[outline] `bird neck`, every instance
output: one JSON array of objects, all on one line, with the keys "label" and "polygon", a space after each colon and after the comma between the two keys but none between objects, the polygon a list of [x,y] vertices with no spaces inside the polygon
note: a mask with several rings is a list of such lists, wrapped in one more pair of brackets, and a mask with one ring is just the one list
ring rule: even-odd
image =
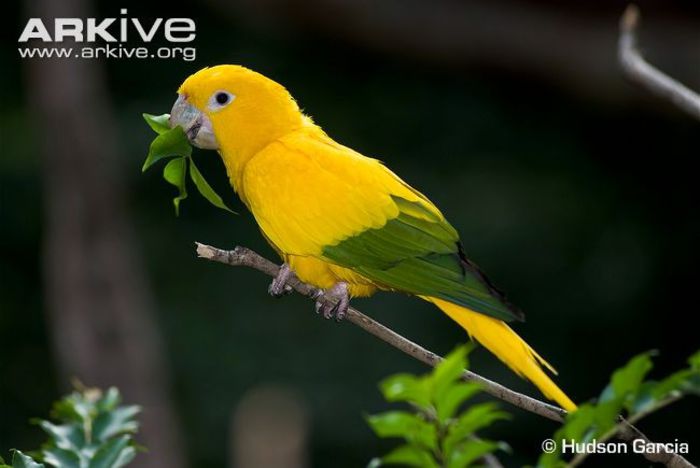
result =
[{"label": "bird neck", "polygon": [[[231,128],[235,128],[236,132],[221,132],[224,137],[219,140],[220,147],[219,152],[226,168],[229,179],[235,191],[243,197],[242,188],[243,175],[248,162],[257,154],[270,144],[288,134],[305,126],[308,119],[297,111],[282,116],[278,115],[269,119],[260,119],[256,121],[246,121],[234,122]],[[215,133],[219,134],[216,128]]]}]

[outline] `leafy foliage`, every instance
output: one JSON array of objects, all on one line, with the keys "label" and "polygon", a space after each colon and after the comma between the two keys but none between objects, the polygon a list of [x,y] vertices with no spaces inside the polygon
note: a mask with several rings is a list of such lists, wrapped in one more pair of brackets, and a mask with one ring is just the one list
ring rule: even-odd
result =
[{"label": "leafy foliage", "polygon": [[45,465],[36,462],[29,456],[25,454],[18,450],[13,451],[12,465],[8,465],[4,464],[4,460],[0,459],[0,468],[44,468]]},{"label": "leafy foliage", "polygon": [[[634,357],[623,367],[614,372],[609,383],[596,401],[581,405],[578,410],[568,415],[564,424],[553,436],[554,441],[573,440],[582,443],[594,441],[603,442],[615,436],[620,424],[619,415],[625,415],[629,422],[633,423],[687,394],[700,395],[700,350],[688,359],[689,367],[658,381],[644,379],[653,367],[652,352],[643,353]],[[538,467],[557,467],[566,465],[559,450],[552,453],[545,453],[539,458]]]},{"label": "leafy foliage", "polygon": [[157,134],[156,138],[151,143],[148,154],[142,168],[142,173],[162,159],[172,158],[165,167],[163,173],[163,178],[178,189],[178,195],[173,199],[176,215],[178,215],[180,202],[187,197],[187,174],[189,169],[190,178],[201,195],[216,207],[234,213],[223,201],[206,180],[196,166],[192,157],[192,147],[181,127],[170,128],[168,121],[170,115],[166,114],[158,116],[142,114],[147,123]]},{"label": "leafy foliage", "polygon": [[[17,450],[13,454],[11,468],[41,468],[48,466],[63,468],[120,468],[132,461],[138,449],[132,437],[138,431],[138,423],[134,417],[141,411],[139,406],[120,406],[121,397],[117,388],[111,388],[104,393],[97,389],[86,389],[74,392],[55,403],[51,415],[56,422],[40,419],[35,422],[45,431],[49,438],[32,457]],[[0,468],[10,468],[10,465],[0,464]]]},{"label": "leafy foliage", "polygon": [[481,457],[498,449],[507,449],[506,444],[477,438],[474,433],[498,420],[507,419],[507,413],[500,411],[495,403],[472,404],[461,413],[464,403],[481,391],[478,384],[461,381],[461,376],[467,365],[468,347],[460,347],[454,351],[428,375],[396,374],[380,382],[380,390],[388,402],[409,403],[411,411],[394,410],[370,416],[366,419],[376,435],[382,438],[404,438],[404,444],[380,458],[373,459],[368,466],[375,467],[393,464],[408,466],[461,468],[474,465]]}]

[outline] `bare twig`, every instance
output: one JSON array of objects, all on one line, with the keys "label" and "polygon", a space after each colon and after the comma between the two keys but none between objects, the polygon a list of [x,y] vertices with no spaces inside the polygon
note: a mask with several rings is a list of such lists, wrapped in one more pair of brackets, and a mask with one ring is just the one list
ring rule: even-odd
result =
[{"label": "bare twig", "polygon": [[700,95],[675,80],[648,63],[642,56],[637,46],[636,32],[640,17],[640,12],[636,5],[631,4],[627,7],[620,21],[620,34],[618,46],[619,61],[626,75],[632,80],[641,85],[654,94],[668,100],[700,121]]},{"label": "bare twig", "polygon": [[[637,45],[636,31],[640,20],[640,12],[636,5],[630,4],[623,14],[620,23],[620,34],[618,46],[619,60],[624,71],[629,78],[638,83],[654,94],[669,100],[681,109],[700,120],[700,95],[685,86],[662,72],[644,60],[639,51]],[[663,453],[644,455],[647,460],[664,464],[670,467],[680,467],[693,466],[682,457],[676,454]],[[633,425],[623,421],[623,425],[617,434],[618,438],[629,441],[640,439],[649,442],[648,438]]]},{"label": "bare twig", "polygon": [[[466,369],[462,376],[463,380],[479,383],[485,392],[497,398],[524,410],[554,421],[563,422],[567,412],[563,409],[517,392]],[[350,306],[346,320],[419,361],[434,367],[442,361],[441,357],[411,341]],[[278,274],[279,266],[247,248],[238,246],[228,252],[205,244],[196,243],[198,257],[234,266],[247,266],[274,277]],[[671,468],[694,468],[691,464],[680,455],[664,451],[660,453],[642,454],[646,459],[652,462],[662,463]],[[620,417],[621,427],[617,434],[620,439],[629,442],[639,439],[649,442],[648,438],[635,427]],[[297,292],[309,298],[318,298],[319,290],[301,281],[293,273],[287,283]]]}]

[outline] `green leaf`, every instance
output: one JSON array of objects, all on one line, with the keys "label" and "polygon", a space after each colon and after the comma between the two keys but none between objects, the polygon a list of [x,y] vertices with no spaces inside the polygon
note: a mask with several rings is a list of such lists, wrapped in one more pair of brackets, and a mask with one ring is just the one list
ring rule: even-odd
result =
[{"label": "green leaf", "polygon": [[110,387],[104,395],[99,400],[96,405],[100,412],[111,411],[117,407],[121,401],[120,391],[115,387]]},{"label": "green leaf", "polygon": [[430,452],[424,449],[411,445],[404,445],[393,450],[383,457],[382,459],[383,464],[397,464],[411,466],[433,468],[437,468],[438,466]]},{"label": "green leaf", "polygon": [[699,350],[689,357],[688,362],[690,365],[691,369],[693,369],[700,370],[700,350]]},{"label": "green leaf", "polygon": [[694,394],[700,396],[700,351],[697,351],[687,360],[691,368],[680,371],[668,378],[669,382],[661,382],[669,385],[675,385],[675,390]]},{"label": "green leaf", "polygon": [[437,397],[435,402],[438,420],[443,423],[452,418],[459,407],[466,401],[476,394],[481,390],[481,385],[471,382],[456,382],[444,391]]},{"label": "green leaf", "polygon": [[406,466],[432,468],[436,468],[439,466],[435,461],[433,457],[429,451],[420,448],[413,445],[403,445],[391,451],[381,459],[382,464],[398,464]]},{"label": "green leaf", "polygon": [[544,453],[539,459],[537,463],[536,468],[568,468],[569,465],[564,461],[559,458],[559,452],[553,452],[551,453]]},{"label": "green leaf", "polygon": [[437,445],[437,432],[435,427],[426,421],[419,415],[401,411],[392,411],[370,416],[367,419],[370,426],[380,438],[401,437],[412,443],[418,444],[430,449],[435,449]]},{"label": "green leaf", "polygon": [[93,425],[93,431],[94,440],[103,442],[116,435],[126,433],[135,433],[139,427],[138,422],[133,419],[142,409],[138,406],[133,405],[116,408],[111,411],[101,413],[95,419]]},{"label": "green leaf", "polygon": [[408,425],[411,424],[413,419],[418,417],[416,415],[406,412],[396,411],[392,411],[369,416],[366,420],[377,436],[384,438],[389,437],[400,437],[406,435],[408,431]]},{"label": "green leaf", "polygon": [[235,214],[235,212],[226,206],[222,199],[213,189],[203,176],[196,166],[193,159],[190,156],[189,161],[191,178],[201,195],[205,197],[210,203],[219,208]]},{"label": "green leaf", "polygon": [[642,383],[636,394],[634,401],[629,410],[631,415],[638,414],[642,412],[651,412],[655,410],[655,406],[662,404],[669,398],[676,397],[684,393],[690,393],[700,395],[700,368],[692,368],[692,358],[689,362],[691,367],[674,373],[658,382],[651,381]]},{"label": "green leaf", "polygon": [[81,468],[82,464],[80,455],[74,451],[62,449],[56,447],[52,447],[43,450],[42,455],[45,462],[50,465],[59,468]]},{"label": "green leaf", "polygon": [[410,402],[426,410],[430,405],[430,390],[427,379],[418,377],[411,374],[402,373],[393,375],[381,381],[379,387],[385,399],[389,402]]},{"label": "green leaf", "polygon": [[170,114],[163,114],[158,116],[146,113],[141,114],[147,123],[156,133],[161,134],[167,132],[170,128],[169,120]]},{"label": "green leaf", "polygon": [[176,127],[158,135],[151,143],[147,157],[142,167],[142,172],[144,172],[156,162],[164,158],[181,156],[188,157],[192,154],[192,148],[184,132],[181,127]]},{"label": "green leaf", "polygon": [[617,398],[621,398],[627,407],[633,405],[633,396],[637,391],[647,373],[652,369],[653,365],[651,358],[652,352],[646,352],[634,357],[623,367],[615,371],[612,376],[610,384],[606,388],[599,399],[600,402],[605,402]]},{"label": "green leaf", "polygon": [[187,170],[186,159],[185,157],[180,157],[170,161],[165,167],[163,172],[163,176],[166,181],[178,188],[179,193],[178,196],[173,199],[176,215],[179,215],[179,206],[181,201],[187,198],[186,182],[186,174]]},{"label": "green leaf", "polygon": [[480,458],[500,448],[504,447],[504,444],[491,441],[476,439],[472,439],[455,448],[448,458],[447,468],[464,468],[470,466]]},{"label": "green leaf", "polygon": [[54,403],[51,412],[51,416],[56,419],[66,422],[73,422],[82,423],[83,417],[77,413],[73,400],[73,394],[72,394]]},{"label": "green leaf", "polygon": [[116,468],[124,465],[117,465],[117,462],[125,459],[121,452],[126,450],[129,454],[134,451],[133,447],[129,447],[130,438],[127,434],[120,437],[115,438],[104,444],[96,451],[89,464],[89,468]]},{"label": "green leaf", "polygon": [[574,439],[578,441],[583,441],[586,434],[594,423],[596,418],[596,406],[590,403],[587,403],[579,406],[579,407],[575,412],[567,414],[565,423],[556,433],[554,440],[562,440],[559,438]]},{"label": "green leaf", "polygon": [[77,451],[85,446],[85,437],[82,430],[78,425],[72,424],[57,425],[45,420],[39,421],[39,426],[50,436],[51,440],[56,447],[67,450]]},{"label": "green leaf", "polygon": [[128,446],[122,450],[119,454],[118,458],[114,462],[110,468],[120,468],[128,464],[133,460],[136,455],[137,451],[134,446]]},{"label": "green leaf", "polygon": [[653,388],[653,394],[655,398],[660,399],[668,397],[672,394],[681,392],[686,393],[700,394],[700,369],[694,369],[692,368],[679,371],[664,379]]},{"label": "green leaf", "polygon": [[589,428],[589,431],[582,438],[586,440],[596,438],[604,434],[614,427],[617,423],[617,419],[621,412],[623,399],[618,399],[612,401],[600,402],[595,406],[593,426]]},{"label": "green leaf", "polygon": [[455,381],[459,380],[464,371],[467,366],[467,356],[469,349],[465,346],[460,346],[446,356],[444,360],[436,366],[430,378],[432,382],[433,394],[433,399],[436,400],[443,398],[443,394]]},{"label": "green leaf", "polygon": [[45,465],[38,463],[28,456],[24,454],[18,450],[14,450],[12,461],[12,468],[44,468]]},{"label": "green leaf", "polygon": [[91,421],[97,411],[95,407],[93,402],[89,401],[85,398],[80,395],[75,395],[75,397],[68,399],[72,405],[75,412],[80,418],[80,422],[84,424],[89,421]]},{"label": "green leaf", "polygon": [[489,425],[498,420],[509,419],[509,414],[498,409],[498,405],[490,402],[472,406],[465,412],[457,418],[455,422],[449,426],[448,432],[444,439],[443,448],[444,452],[448,454],[452,452],[459,444],[466,440],[478,430]]}]

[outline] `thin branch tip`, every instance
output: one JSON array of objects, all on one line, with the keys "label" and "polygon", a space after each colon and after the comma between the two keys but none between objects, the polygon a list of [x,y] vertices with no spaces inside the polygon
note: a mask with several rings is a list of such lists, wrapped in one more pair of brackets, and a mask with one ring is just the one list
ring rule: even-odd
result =
[{"label": "thin branch tip", "polygon": [[670,102],[680,109],[700,120],[700,95],[646,61],[638,49],[636,33],[639,25],[641,16],[639,8],[634,4],[630,4],[625,10],[620,19],[620,33],[618,43],[618,56],[621,67],[626,77],[645,88],[653,94]]},{"label": "thin branch tip", "polygon": [[199,258],[212,258],[213,254],[213,251],[211,247],[205,244],[199,243],[200,242],[195,242],[196,248],[196,252]]},{"label": "thin branch tip", "polygon": [[621,18],[620,27],[623,33],[630,33],[635,31],[639,23],[640,17],[640,11],[639,7],[635,4],[629,4],[626,8]]}]

